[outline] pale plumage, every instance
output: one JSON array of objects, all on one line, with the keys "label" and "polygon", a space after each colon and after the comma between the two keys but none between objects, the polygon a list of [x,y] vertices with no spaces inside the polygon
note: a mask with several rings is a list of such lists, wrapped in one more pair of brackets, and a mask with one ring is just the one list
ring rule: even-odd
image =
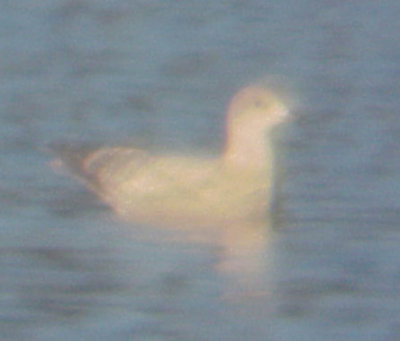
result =
[{"label": "pale plumage", "polygon": [[65,166],[86,183],[88,187],[121,216],[130,220],[159,225],[173,225],[181,222],[197,225],[219,222],[230,222],[243,220],[261,220],[267,212],[270,196],[274,160],[269,136],[271,128],[286,120],[288,113],[286,106],[271,90],[262,87],[250,86],[238,92],[233,98],[228,108],[226,128],[226,146],[220,158],[210,159],[152,155],[142,150],[125,147],[115,147],[87,150],[68,148],[58,148],[59,159],[53,164]]}]

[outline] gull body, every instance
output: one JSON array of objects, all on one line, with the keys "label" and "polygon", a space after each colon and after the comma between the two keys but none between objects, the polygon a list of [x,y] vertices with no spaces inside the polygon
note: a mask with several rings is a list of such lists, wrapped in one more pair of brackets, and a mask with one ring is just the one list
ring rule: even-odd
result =
[{"label": "gull body", "polygon": [[274,162],[271,132],[279,124],[288,118],[288,110],[285,104],[272,90],[261,86],[249,86],[242,89],[234,96],[229,104],[226,117],[226,138],[225,145],[220,157],[210,159],[170,155],[155,155],[140,149],[125,147],[105,147],[96,149],[60,147],[55,148],[59,158],[53,164],[68,169],[81,180],[119,215],[125,219],[152,224],[173,226],[181,223],[195,225],[204,225],[217,222],[260,221],[266,216],[271,196],[274,168]]}]

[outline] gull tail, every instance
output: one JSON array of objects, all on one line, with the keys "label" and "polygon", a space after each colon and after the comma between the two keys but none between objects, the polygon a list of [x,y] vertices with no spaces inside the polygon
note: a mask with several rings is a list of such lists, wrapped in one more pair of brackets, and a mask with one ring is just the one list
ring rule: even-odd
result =
[{"label": "gull tail", "polygon": [[46,148],[51,151],[56,157],[50,164],[53,169],[58,172],[62,172],[66,171],[84,183],[93,190],[98,190],[98,183],[96,175],[88,166],[88,158],[99,148],[92,146],[63,143],[53,143]]}]

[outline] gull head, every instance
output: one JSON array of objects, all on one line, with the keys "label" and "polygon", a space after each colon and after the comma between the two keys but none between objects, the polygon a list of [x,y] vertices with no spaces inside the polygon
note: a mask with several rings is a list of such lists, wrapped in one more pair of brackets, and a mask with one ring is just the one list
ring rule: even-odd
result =
[{"label": "gull head", "polygon": [[289,120],[289,111],[287,107],[277,94],[276,94],[269,89],[258,86],[247,86],[239,91],[231,100],[228,110],[228,118],[231,124],[237,127],[240,126],[252,126],[255,130],[272,128],[279,124]]}]

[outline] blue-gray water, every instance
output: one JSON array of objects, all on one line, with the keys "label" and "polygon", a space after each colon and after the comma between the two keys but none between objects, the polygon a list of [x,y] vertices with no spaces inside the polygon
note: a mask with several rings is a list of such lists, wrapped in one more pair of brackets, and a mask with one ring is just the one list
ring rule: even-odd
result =
[{"label": "blue-gray water", "polygon": [[[393,0],[369,1],[262,1],[187,1],[25,0],[0,3],[0,227],[0,340],[394,340],[400,335],[400,49],[400,2]],[[249,257],[235,273],[221,271],[221,262],[232,257],[223,250],[231,241],[196,240],[119,221],[72,179],[55,174],[48,164],[51,158],[45,147],[54,140],[105,144],[130,143],[158,151],[217,153],[222,142],[223,115],[228,98],[241,86],[268,74],[278,75],[290,82],[298,104],[295,111],[296,119],[279,141],[285,151],[285,180],[281,195],[279,215],[264,241],[261,259]],[[257,288],[254,295],[239,295],[242,277],[254,275]]]}]

